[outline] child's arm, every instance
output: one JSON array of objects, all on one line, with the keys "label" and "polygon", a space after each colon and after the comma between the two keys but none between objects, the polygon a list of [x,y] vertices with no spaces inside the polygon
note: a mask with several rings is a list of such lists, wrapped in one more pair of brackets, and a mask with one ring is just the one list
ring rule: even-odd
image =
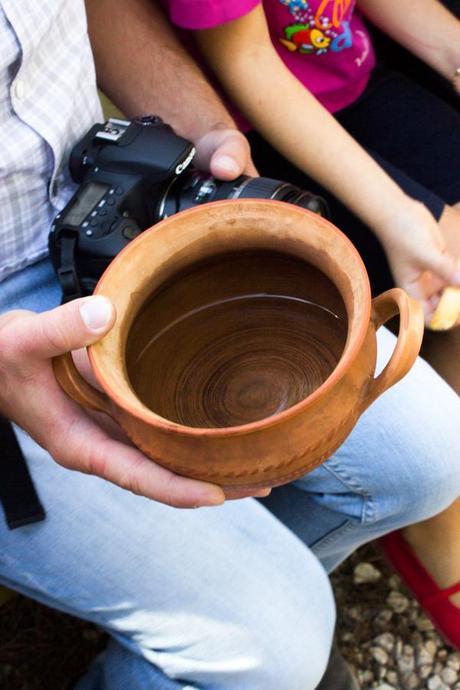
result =
[{"label": "child's arm", "polygon": [[[437,0],[369,0],[358,0],[358,6],[369,20],[403,46],[423,60],[451,82],[456,71],[460,66],[460,21],[452,14]],[[460,90],[460,84],[458,79],[455,86]]]},{"label": "child's arm", "polygon": [[[396,281],[417,297],[423,299],[426,312],[433,311],[431,300],[442,287],[449,283],[460,283],[453,259],[443,253],[444,245],[437,223],[423,205],[409,198],[287,69],[272,46],[262,6],[260,5],[243,17],[216,28],[197,32],[197,39],[203,53],[232,99],[267,140],[287,158],[330,190],[375,231],[386,250]],[[425,270],[431,270],[437,276],[426,282]]]},{"label": "child's arm", "polygon": [[204,55],[233,101],[267,140],[286,157],[330,190],[379,234],[381,225],[385,234],[388,216],[405,207],[410,200],[391,179],[336,121],[308,90],[290,72],[276,53],[270,38],[262,6],[258,5],[254,10],[239,19],[212,29],[197,32],[198,43]]}]

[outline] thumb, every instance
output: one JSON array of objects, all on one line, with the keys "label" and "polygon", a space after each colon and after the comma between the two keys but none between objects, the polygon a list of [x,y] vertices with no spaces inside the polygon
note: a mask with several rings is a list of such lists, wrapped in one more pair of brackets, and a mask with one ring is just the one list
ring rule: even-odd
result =
[{"label": "thumb", "polygon": [[258,175],[252,163],[250,153],[250,148],[247,140],[242,133],[236,130],[230,130],[222,140],[212,156],[210,162],[210,170],[213,175],[223,180],[231,180],[242,174]]},{"label": "thumb", "polygon": [[429,269],[430,270],[449,285],[460,287],[460,264],[451,254],[440,252],[438,254],[431,258]]},{"label": "thumb", "polygon": [[49,311],[38,314],[28,313],[10,321],[8,325],[8,331],[11,327],[17,349],[22,355],[26,355],[41,359],[49,359],[58,355],[90,345],[102,337],[111,327],[115,320],[115,308],[108,298],[101,296],[94,296],[73,301]]},{"label": "thumb", "polygon": [[243,134],[236,129],[216,129],[209,132],[196,143],[197,155],[196,160],[197,166],[208,170],[217,178],[223,180],[232,180],[242,174],[256,175],[257,173],[251,160],[249,143]]}]

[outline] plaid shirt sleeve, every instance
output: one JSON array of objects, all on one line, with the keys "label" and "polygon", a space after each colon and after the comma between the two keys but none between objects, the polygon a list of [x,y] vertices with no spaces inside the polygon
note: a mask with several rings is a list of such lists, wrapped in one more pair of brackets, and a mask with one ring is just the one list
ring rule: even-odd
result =
[{"label": "plaid shirt sleeve", "polygon": [[96,87],[95,70],[87,30],[84,0],[0,0],[0,280],[41,258],[47,254],[47,238],[52,219],[71,196],[73,188],[67,170],[67,157],[72,146],[102,115]]}]

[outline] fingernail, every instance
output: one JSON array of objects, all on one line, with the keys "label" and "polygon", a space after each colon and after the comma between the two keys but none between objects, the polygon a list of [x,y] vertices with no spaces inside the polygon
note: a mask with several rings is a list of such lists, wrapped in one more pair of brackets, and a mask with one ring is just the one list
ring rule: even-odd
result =
[{"label": "fingernail", "polygon": [[272,490],[271,488],[267,488],[259,491],[255,495],[258,497],[266,497],[270,495]]},{"label": "fingernail", "polygon": [[200,505],[203,507],[208,507],[221,505],[225,502],[225,498],[224,494],[219,492],[214,494],[208,494],[204,496]]},{"label": "fingernail", "polygon": [[113,309],[111,302],[106,297],[100,296],[96,296],[90,298],[80,306],[80,311],[81,317],[86,327],[93,332],[97,332],[103,330],[107,325],[112,317]]},{"label": "fingernail", "polygon": [[215,164],[219,165],[223,170],[234,175],[238,174],[240,171],[240,167],[234,159],[227,155],[223,155],[215,158]]}]

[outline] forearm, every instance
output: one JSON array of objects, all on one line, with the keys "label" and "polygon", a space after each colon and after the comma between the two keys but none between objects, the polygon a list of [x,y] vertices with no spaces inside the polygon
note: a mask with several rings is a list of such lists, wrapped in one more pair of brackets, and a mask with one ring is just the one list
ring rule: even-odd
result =
[{"label": "forearm", "polygon": [[[233,26],[231,31],[223,30],[224,36],[214,29],[212,41],[207,31],[197,36],[204,52],[228,93],[261,134],[281,153],[293,163],[327,188],[351,209],[384,240],[391,231],[391,218],[409,202],[408,198],[392,180],[285,67],[270,43],[261,38],[245,51],[241,48],[248,43],[238,37],[238,26]],[[223,60],[220,51],[232,56],[232,60]],[[258,32],[252,34],[261,37],[260,26]],[[246,16],[243,22],[252,21]]]},{"label": "forearm", "polygon": [[451,80],[455,71],[460,65],[460,21],[452,14],[437,0],[370,0],[358,0],[359,7],[369,20],[403,46],[427,63],[447,79]]},{"label": "forearm", "polygon": [[234,127],[233,119],[197,65],[180,44],[164,15],[153,0],[86,0],[86,5],[90,37],[95,58],[98,82],[101,88],[128,117],[149,113],[159,114],[179,134],[195,141],[211,130],[220,127]]}]

